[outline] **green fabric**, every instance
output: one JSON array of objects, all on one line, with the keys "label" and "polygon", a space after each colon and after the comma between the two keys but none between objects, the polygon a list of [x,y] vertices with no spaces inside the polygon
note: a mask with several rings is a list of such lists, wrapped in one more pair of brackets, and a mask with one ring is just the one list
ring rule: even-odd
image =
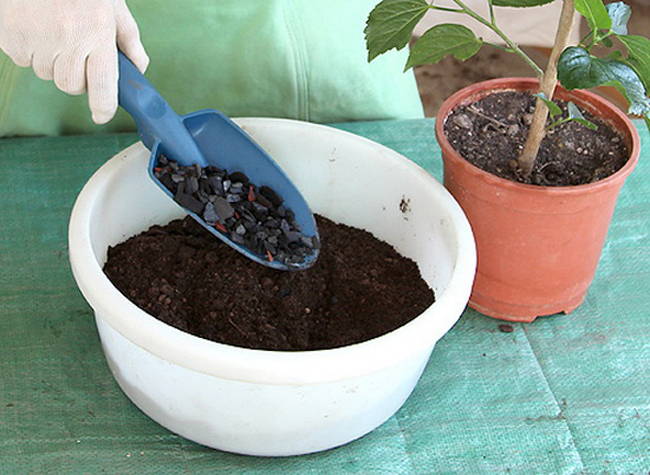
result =
[{"label": "green fabric", "polygon": [[[253,116],[275,116],[318,122],[383,119],[422,118],[423,112],[412,71],[402,73],[406,51],[387,55],[367,64],[363,31],[367,14],[378,0],[330,0],[323,2],[308,0],[194,0],[187,2],[176,0],[130,0],[129,5],[141,31],[141,36],[151,60],[147,76],[179,114],[183,114],[207,108],[215,108],[232,117]],[[136,131],[133,121],[122,109],[108,125],[98,126],[92,123],[85,96],[70,96],[57,90],[53,83],[39,80],[31,69],[17,67],[0,51],[0,136],[37,135]]]},{"label": "green fabric", "polygon": [[[623,187],[596,277],[584,304],[571,315],[542,318],[531,324],[513,324],[514,333],[499,332],[499,322],[467,309],[456,326],[439,343],[415,391],[400,411],[384,425],[362,439],[324,453],[284,459],[251,458],[211,450],[175,436],[142,414],[119,390],[105,361],[91,312],[75,286],[67,260],[67,224],[73,201],[86,180],[106,160],[137,139],[132,134],[0,140],[0,159],[4,167],[0,177],[0,341],[0,473],[191,473],[374,474],[485,473],[642,474],[650,471],[650,322],[647,305],[650,294],[650,254],[647,241],[650,231],[650,135],[640,121],[636,121],[643,143],[641,161]],[[345,124],[337,127],[369,137],[404,154],[441,179],[440,151],[435,142],[433,119]]]}]

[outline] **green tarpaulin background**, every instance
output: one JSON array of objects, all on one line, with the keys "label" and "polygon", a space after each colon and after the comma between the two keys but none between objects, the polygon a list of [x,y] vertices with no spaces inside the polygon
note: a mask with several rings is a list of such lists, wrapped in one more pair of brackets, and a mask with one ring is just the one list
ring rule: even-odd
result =
[{"label": "green tarpaulin background", "polygon": [[[208,449],[174,435],[142,414],[120,391],[105,362],[91,312],[75,286],[67,260],[67,223],[75,197],[91,174],[111,156],[137,140],[136,135],[114,135],[0,140],[0,473],[325,473],[420,473],[648,473],[650,469],[650,203],[650,135],[640,121],[636,121],[644,146],[639,164],[623,188],[595,280],[584,304],[571,315],[541,318],[531,324],[514,324],[512,334],[498,330],[499,322],[467,309],[457,325],[440,341],[417,388],[398,414],[368,436],[337,449],[313,455],[281,459],[249,458]],[[442,170],[432,119],[343,124],[336,126],[387,145],[410,158],[441,180]]]}]

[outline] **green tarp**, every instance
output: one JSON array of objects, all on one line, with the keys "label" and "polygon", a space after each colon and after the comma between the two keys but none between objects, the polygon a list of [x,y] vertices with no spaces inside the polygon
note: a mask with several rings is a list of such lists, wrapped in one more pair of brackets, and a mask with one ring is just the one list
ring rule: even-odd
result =
[{"label": "green tarp", "polygon": [[[499,322],[467,309],[456,326],[440,341],[413,395],[393,418],[366,437],[337,449],[307,456],[278,459],[244,457],[208,449],[174,435],[145,416],[122,394],[105,363],[91,311],[74,285],[67,258],[67,223],[75,197],[92,172],[117,152],[138,139],[132,134],[0,140],[0,449],[0,473],[313,473],[405,474],[450,473],[648,473],[650,469],[650,193],[650,136],[641,121],[636,121],[644,146],[639,164],[623,188],[595,280],[584,304],[572,314],[541,318],[531,324],[513,324],[514,333],[500,332]],[[371,138],[402,153],[441,179],[440,151],[435,142],[433,119],[342,124],[337,127]]]}]

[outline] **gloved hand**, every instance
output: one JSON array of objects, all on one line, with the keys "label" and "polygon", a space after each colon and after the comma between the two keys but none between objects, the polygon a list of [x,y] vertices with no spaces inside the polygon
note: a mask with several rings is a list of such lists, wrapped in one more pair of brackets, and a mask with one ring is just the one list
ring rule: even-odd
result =
[{"label": "gloved hand", "polygon": [[144,73],[149,61],[141,42],[137,25],[124,0],[0,0],[0,48],[20,67],[33,67],[35,74],[41,79],[54,81],[57,87],[66,93],[78,95],[87,91],[89,107],[95,124],[104,124],[113,118],[118,106],[117,91],[118,69],[117,47]]}]

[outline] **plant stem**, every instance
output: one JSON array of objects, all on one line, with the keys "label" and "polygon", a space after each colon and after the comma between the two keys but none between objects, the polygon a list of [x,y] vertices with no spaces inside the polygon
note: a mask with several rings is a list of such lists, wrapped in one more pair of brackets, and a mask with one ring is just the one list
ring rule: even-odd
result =
[{"label": "plant stem", "polygon": [[[540,90],[550,101],[557,83],[557,65],[560,55],[567,48],[573,24],[575,9],[574,0],[563,0],[559,24],[554,44],[546,70],[540,82]],[[545,135],[545,126],[548,115],[548,108],[539,97],[536,103],[530,130],[523,150],[517,161],[524,179],[528,178],[532,172],[541,143]]]},{"label": "plant stem", "polygon": [[[491,3],[490,4],[490,12],[491,20],[489,21],[464,4],[462,0],[453,0],[454,3],[460,7],[461,11],[491,30],[501,38],[505,43],[510,51],[520,56],[533,70],[538,78],[542,78],[544,73],[542,69],[516,44],[506,36],[500,28],[496,25]],[[439,8],[432,5],[428,7],[435,10]]]},{"label": "plant stem", "polygon": [[506,46],[503,46],[498,44],[492,43],[486,41],[482,41],[484,45],[492,47],[509,53],[515,53],[511,49]]},{"label": "plant stem", "polygon": [[429,9],[431,10],[448,12],[453,13],[465,13],[464,11],[460,9],[456,9],[431,5],[429,5]]}]

